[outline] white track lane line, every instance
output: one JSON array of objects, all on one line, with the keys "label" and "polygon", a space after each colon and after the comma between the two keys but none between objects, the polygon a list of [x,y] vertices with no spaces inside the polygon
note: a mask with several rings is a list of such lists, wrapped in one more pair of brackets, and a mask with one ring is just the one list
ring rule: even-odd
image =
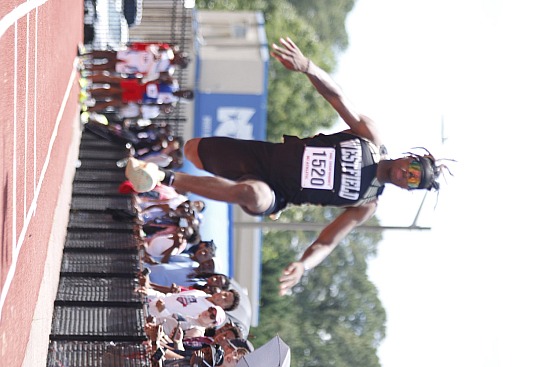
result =
[{"label": "white track lane line", "polygon": [[[14,276],[20,251],[32,217],[36,211],[37,203],[46,172],[49,165],[54,144],[58,133],[59,127],[68,99],[71,90],[77,74],[76,65],[77,59],[75,59],[74,67],[67,86],[56,120],[41,173],[37,184],[36,181],[36,124],[37,108],[36,104],[37,96],[36,92],[37,82],[37,64],[35,61],[34,68],[35,72],[34,79],[34,107],[33,116],[34,124],[33,159],[34,175],[33,179],[34,185],[34,193],[32,202],[25,216],[23,226],[18,238],[16,232],[16,189],[17,163],[15,155],[13,161],[13,185],[14,189],[12,194],[13,204],[13,245],[12,262],[0,295],[0,319],[1,321],[3,307]],[[18,33],[17,21],[27,15],[27,31],[29,23],[28,13],[36,9],[35,26],[35,55],[34,60],[37,60],[38,31],[38,8],[49,0],[30,0],[18,6],[12,11],[4,16],[0,21],[0,39],[10,27],[14,26],[15,31],[14,34],[15,44],[17,44]],[[18,142],[16,142],[17,132],[16,128],[17,114],[17,97],[18,88],[17,83],[14,83],[14,148]],[[17,80],[17,73],[18,55],[14,51],[14,80]],[[28,91],[28,68],[29,56],[27,51],[26,55],[26,87]],[[25,129],[28,127],[28,111],[25,111]],[[27,148],[25,145],[25,165],[27,162]],[[28,108],[28,96],[26,96],[25,103],[25,107]],[[29,35],[27,32],[27,49],[29,45]],[[27,129],[25,132],[25,141],[27,144]]]},{"label": "white track lane line", "polygon": [[37,8],[47,2],[49,0],[32,0],[24,3],[18,6],[13,10],[9,13],[4,16],[0,21],[0,39],[7,30],[21,18],[36,8]]},{"label": "white track lane line", "polygon": [[73,65],[73,69],[69,80],[67,86],[62,103],[58,112],[54,128],[50,140],[47,153],[37,186],[36,187],[36,191],[24,222],[23,227],[17,241],[15,252],[12,255],[12,262],[0,295],[0,321],[2,318],[2,312],[5,301],[15,273],[18,257],[31,219],[36,210],[37,204],[44,178],[50,162],[52,150],[58,133],[60,123],[71,91],[75,82],[77,73],[77,66],[78,58],[75,58]]}]

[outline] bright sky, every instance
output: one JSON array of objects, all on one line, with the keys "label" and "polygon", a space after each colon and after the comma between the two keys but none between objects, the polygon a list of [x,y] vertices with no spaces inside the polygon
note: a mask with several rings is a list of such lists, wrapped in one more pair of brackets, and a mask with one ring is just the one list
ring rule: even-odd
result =
[{"label": "bright sky", "polygon": [[[419,224],[432,227],[431,231],[386,231],[377,257],[369,261],[369,275],[377,286],[388,317],[386,339],[378,350],[383,367],[421,366],[426,367],[487,367],[550,366],[550,241],[545,226],[550,226],[547,209],[550,204],[550,195],[546,189],[550,174],[547,162],[550,119],[550,3],[546,0],[417,0],[359,0],[348,20],[349,48],[339,61],[339,70],[335,78],[359,109],[381,125],[390,154],[397,155],[417,146],[426,146],[438,157],[455,158],[459,163],[451,163],[453,174],[443,185],[435,208],[435,193],[428,196]],[[412,223],[423,195],[387,187],[377,213],[385,225],[407,226]],[[445,121],[445,145],[441,144],[441,116]]]}]

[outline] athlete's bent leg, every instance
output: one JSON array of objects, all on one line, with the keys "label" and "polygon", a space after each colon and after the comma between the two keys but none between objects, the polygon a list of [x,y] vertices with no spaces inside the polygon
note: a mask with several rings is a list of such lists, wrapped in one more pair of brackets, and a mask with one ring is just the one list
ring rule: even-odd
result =
[{"label": "athlete's bent leg", "polygon": [[198,195],[214,200],[222,201],[239,205],[243,207],[250,213],[257,214],[261,214],[267,211],[273,204],[273,193],[270,187],[265,183],[261,181],[251,179],[238,182],[215,176],[196,176],[184,173],[160,170],[155,164],[143,162],[131,157],[126,168],[126,175],[134,187],[137,192],[144,192],[152,190],[159,182],[172,185],[178,192],[183,193],[192,192]]}]

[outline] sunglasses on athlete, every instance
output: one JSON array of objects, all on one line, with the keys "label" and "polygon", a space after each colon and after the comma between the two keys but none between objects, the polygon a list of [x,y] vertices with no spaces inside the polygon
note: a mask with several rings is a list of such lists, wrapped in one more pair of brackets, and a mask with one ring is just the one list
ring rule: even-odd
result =
[{"label": "sunglasses on athlete", "polygon": [[407,185],[409,189],[417,189],[420,185],[422,177],[423,168],[421,163],[417,160],[413,159],[409,164],[408,168],[407,169]]}]

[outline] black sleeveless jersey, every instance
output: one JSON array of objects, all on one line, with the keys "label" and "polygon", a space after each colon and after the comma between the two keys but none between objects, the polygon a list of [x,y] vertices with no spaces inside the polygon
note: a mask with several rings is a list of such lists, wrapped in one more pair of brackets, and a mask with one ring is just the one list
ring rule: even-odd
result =
[{"label": "black sleeveless jersey", "polygon": [[303,204],[310,204],[326,206],[357,206],[375,199],[383,191],[383,185],[376,180],[376,174],[379,158],[378,148],[365,139],[349,133],[337,133],[329,135],[320,134],[313,137],[303,139],[286,136],[283,144],[277,144],[276,151],[272,158],[270,182],[275,190],[281,193],[289,203],[298,205]]}]

